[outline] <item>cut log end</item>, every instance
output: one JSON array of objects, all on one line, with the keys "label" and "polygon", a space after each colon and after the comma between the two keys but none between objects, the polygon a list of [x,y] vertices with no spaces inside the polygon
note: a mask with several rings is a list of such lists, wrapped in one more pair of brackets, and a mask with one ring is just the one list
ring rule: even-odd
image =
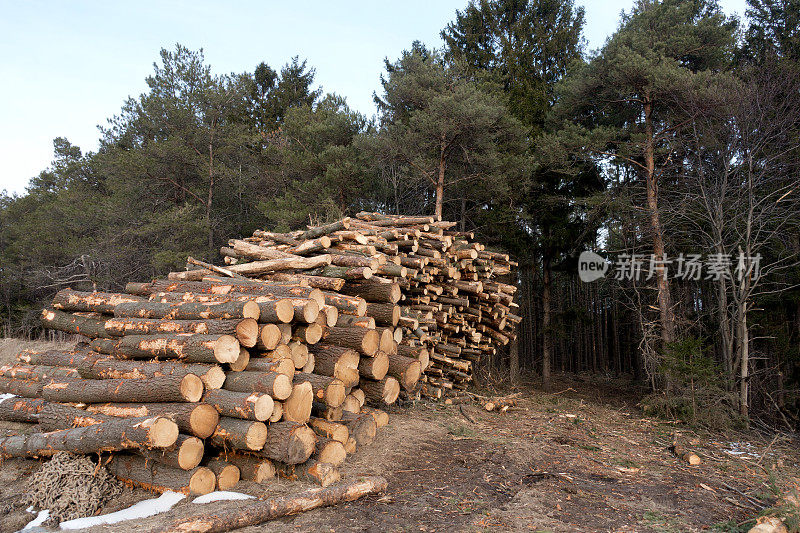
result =
[{"label": "cut log end", "polygon": [[182,470],[190,470],[198,466],[203,458],[204,450],[204,445],[203,441],[196,437],[187,437],[180,445],[178,452],[178,464]]},{"label": "cut log end", "polygon": [[150,444],[153,447],[162,448],[172,446],[177,440],[179,433],[178,425],[174,422],[166,418],[160,417],[154,420],[149,430]]},{"label": "cut log end", "polygon": [[219,421],[219,413],[213,406],[206,404],[198,404],[192,411],[190,415],[189,422],[193,434],[200,438],[207,438],[213,434]]},{"label": "cut log end", "polygon": [[214,491],[216,484],[216,476],[210,469],[203,467],[199,467],[191,477],[189,483],[189,493],[192,495],[203,495]]},{"label": "cut log end", "polygon": [[185,401],[194,403],[199,401],[202,397],[204,389],[203,381],[197,376],[193,374],[188,374],[182,378],[180,384],[180,392]]},{"label": "cut log end", "polygon": [[290,323],[294,317],[294,308],[291,299],[281,299],[276,302],[275,307],[276,315],[279,320],[283,323]]},{"label": "cut log end", "polygon": [[260,308],[255,301],[247,301],[243,306],[242,310],[242,314],[244,318],[250,318],[258,320],[260,316]]},{"label": "cut log end", "polygon": [[283,403],[283,420],[305,423],[309,420],[311,413],[313,401],[313,388],[309,382],[299,383],[294,385],[291,395]]},{"label": "cut log end", "polygon": [[292,381],[284,374],[280,374],[275,377],[273,388],[273,398],[279,400],[286,400],[291,395],[293,388]]},{"label": "cut log end", "polygon": [[262,393],[255,401],[254,406],[254,412],[256,420],[263,422],[269,420],[273,412],[275,403],[271,396]]},{"label": "cut log end", "polygon": [[238,322],[235,328],[237,338],[242,346],[246,348],[254,347],[257,343],[259,330],[258,323],[255,319],[247,318]]},{"label": "cut log end", "polygon": [[263,423],[258,422],[250,424],[245,439],[248,449],[256,451],[263,449],[267,436],[267,426]]},{"label": "cut log end", "polygon": [[214,344],[214,356],[216,360],[222,363],[230,363],[234,362],[239,358],[240,350],[240,343],[234,336],[228,335],[223,335],[218,338]]}]

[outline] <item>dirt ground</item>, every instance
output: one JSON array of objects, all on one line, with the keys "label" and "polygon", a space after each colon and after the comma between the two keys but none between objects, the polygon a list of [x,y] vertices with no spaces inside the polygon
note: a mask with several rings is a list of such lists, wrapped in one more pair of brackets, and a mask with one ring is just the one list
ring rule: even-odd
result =
[{"label": "dirt ground", "polygon": [[[475,404],[453,405],[425,402],[390,409],[390,424],[380,430],[376,442],[358,451],[341,469],[344,481],[362,475],[384,475],[390,484],[384,494],[271,522],[268,526],[250,527],[239,531],[312,532],[479,531],[628,532],[746,531],[762,509],[775,503],[774,491],[786,488],[800,476],[800,449],[792,436],[698,431],[677,424],[644,417],[636,405],[637,398],[627,385],[610,381],[562,381],[548,394],[526,384],[513,390],[522,393],[520,403],[505,413],[487,412]],[[6,460],[0,468],[0,531],[16,531],[32,518],[18,503],[25,490],[27,478],[40,464],[33,460]],[[184,501],[167,515],[90,530],[95,531],[142,531],[170,517],[196,513],[201,507]],[[243,482],[235,490],[259,496],[292,493],[311,486],[301,483],[276,480],[261,486]],[[685,465],[667,450],[674,437],[704,459],[700,466]],[[140,490],[130,490],[102,511],[111,512],[153,495]],[[210,513],[224,506],[237,506],[237,502],[218,502],[202,506]],[[6,432],[25,429],[5,424]]]}]

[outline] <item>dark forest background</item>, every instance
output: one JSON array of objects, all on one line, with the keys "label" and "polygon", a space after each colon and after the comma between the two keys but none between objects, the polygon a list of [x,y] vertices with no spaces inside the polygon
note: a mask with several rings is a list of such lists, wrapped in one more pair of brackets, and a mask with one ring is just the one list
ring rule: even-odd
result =
[{"label": "dark forest background", "polygon": [[[516,346],[489,363],[494,373],[516,379],[520,372],[537,376],[549,387],[552,372],[590,373],[633,378],[651,390],[643,406],[652,412],[708,425],[746,424],[751,420],[796,428],[800,403],[800,145],[800,0],[750,0],[745,21],[726,17],[715,2],[703,0],[638,0],[600,51],[588,52],[583,39],[584,13],[569,0],[482,0],[469,3],[441,32],[445,44],[440,50],[415,42],[396,59],[386,61],[376,118],[370,119],[349,108],[344,98],[316,87],[313,66],[297,56],[278,69],[261,62],[251,73],[214,73],[201,52],[178,45],[161,51],[144,94],[127,100],[101,131],[100,149],[87,153],[63,138],[55,139],[53,164],[31,180],[24,195],[0,195],[0,310],[4,336],[39,336],[38,309],[61,287],[119,291],[127,281],[148,279],[182,267],[188,254],[214,262],[229,238],[251,234],[255,228],[293,229],[365,210],[414,215],[435,212],[437,180],[443,180],[442,215],[497,249],[509,250],[520,263],[518,295],[524,318]],[[611,258],[642,253],[644,275],[638,279],[614,279],[613,271],[602,280],[584,284],[577,276],[577,256],[591,249]],[[678,258],[700,253],[705,264],[721,264],[726,275],[690,280],[677,278]],[[651,254],[669,270],[650,268]]]}]

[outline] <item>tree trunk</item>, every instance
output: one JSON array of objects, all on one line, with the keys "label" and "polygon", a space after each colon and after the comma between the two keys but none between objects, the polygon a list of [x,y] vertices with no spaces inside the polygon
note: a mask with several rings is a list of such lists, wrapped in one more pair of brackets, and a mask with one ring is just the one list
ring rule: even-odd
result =
[{"label": "tree trunk", "polygon": [[445,156],[447,147],[444,133],[441,138],[439,158],[438,173],[436,185],[435,215],[438,220],[442,220],[444,187],[446,168],[446,160]]},{"label": "tree trunk", "polygon": [[[301,372],[294,375],[294,384],[303,383],[308,383],[312,386],[313,395],[316,401],[320,401],[331,407],[337,407],[341,405],[346,395],[345,385],[337,378]],[[309,412],[311,407],[309,403]]]},{"label": "tree trunk", "polygon": [[542,380],[544,389],[548,391],[550,387],[551,373],[552,341],[551,316],[551,296],[552,278],[551,259],[548,253],[546,254],[543,260],[542,324]]},{"label": "tree trunk", "polygon": [[260,456],[235,453],[227,453],[225,456],[226,460],[235,465],[239,468],[241,479],[258,483],[262,483],[275,477],[276,473],[275,467],[271,460]]},{"label": "tree trunk", "polygon": [[378,351],[380,343],[380,336],[375,330],[366,330],[363,328],[346,328],[337,326],[326,330],[323,336],[325,343],[353,349],[366,356],[371,357]]},{"label": "tree trunk", "polygon": [[305,383],[295,383],[292,388],[292,393],[287,399],[283,401],[283,420],[301,423],[305,423],[310,419],[314,398],[314,393],[311,383],[303,382]]},{"label": "tree trunk", "polygon": [[[326,487],[340,480],[340,474],[335,465],[318,461],[313,459],[310,459],[304,463],[295,465],[279,463],[275,464],[278,475],[282,478],[290,480],[299,480],[311,482]],[[341,446],[341,443],[335,443]]]},{"label": "tree trunk", "polygon": [[315,433],[321,437],[335,440],[345,445],[349,437],[349,431],[346,425],[316,417],[311,417],[308,423]]},{"label": "tree trunk", "polygon": [[646,171],[647,204],[650,217],[650,224],[653,237],[653,253],[656,266],[656,277],[658,293],[658,304],[661,323],[663,345],[675,341],[675,326],[666,268],[663,262],[665,258],[664,244],[658,205],[658,181],[655,171],[655,143],[652,113],[652,102],[645,96],[644,110],[645,116],[645,147],[644,152]]}]

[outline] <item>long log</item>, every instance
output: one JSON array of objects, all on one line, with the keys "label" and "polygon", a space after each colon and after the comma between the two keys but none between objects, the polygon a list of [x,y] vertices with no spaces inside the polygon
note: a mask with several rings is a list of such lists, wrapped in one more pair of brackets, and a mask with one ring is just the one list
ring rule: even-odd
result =
[{"label": "long log", "polygon": [[240,351],[240,343],[235,337],[228,335],[197,335],[185,334],[165,335],[129,335],[121,338],[109,347],[107,343],[96,341],[91,345],[98,351],[110,351],[110,354],[122,358],[140,359],[145,358],[165,358],[176,359],[190,363],[231,363],[238,359]]},{"label": "long log", "polygon": [[85,379],[73,381],[53,381],[43,386],[42,391],[42,396],[46,401],[61,402],[90,403],[117,402],[197,402],[202,396],[204,387],[201,379],[193,374],[188,374],[182,377],[174,376],[162,376],[149,378],[141,380],[121,379],[109,379],[97,380]]},{"label": "long log", "polygon": [[87,454],[122,450],[127,448],[150,447],[169,447],[177,441],[178,429],[175,424],[165,418],[155,417],[153,418],[143,418],[121,419],[87,426],[42,433],[37,433],[0,438],[0,456],[9,457],[26,457],[47,456],[59,451]]},{"label": "long log", "polygon": [[15,378],[0,377],[0,393],[7,393],[22,397],[31,398],[37,398],[42,396],[43,383],[39,381],[19,379]]},{"label": "long log", "polygon": [[221,388],[226,375],[220,366],[200,363],[188,364],[172,361],[148,361],[122,360],[110,357],[103,358],[88,358],[79,364],[77,370],[82,377],[88,379],[141,379],[162,376],[182,377],[188,374],[194,374],[202,380],[206,389],[217,389]]},{"label": "long log", "polygon": [[33,365],[42,365],[75,368],[83,361],[88,358],[95,357],[102,357],[102,355],[91,351],[88,344],[81,344],[73,350],[48,350],[39,352],[28,350],[23,350],[18,354],[17,359],[21,362]]},{"label": "long log", "polygon": [[138,302],[143,300],[141,297],[125,294],[102,292],[92,292],[76,291],[70,288],[61,290],[53,297],[52,306],[56,309],[67,311],[92,312],[99,313],[112,314],[117,304],[124,303]]},{"label": "long log", "polygon": [[117,305],[114,309],[114,317],[147,318],[167,319],[174,320],[235,319],[251,318],[259,320],[260,312],[257,304],[253,301],[238,301],[215,303],[189,302],[181,303],[167,303],[147,301],[146,302],[124,303]]},{"label": "long log", "polygon": [[216,409],[209,405],[201,403],[108,403],[88,405],[86,409],[89,413],[97,413],[122,418],[149,417],[163,417],[173,421],[177,424],[180,431],[203,439],[208,437],[215,431],[219,419],[219,415]]},{"label": "long log", "polygon": [[341,482],[324,488],[314,488],[299,494],[241,503],[238,507],[225,509],[210,515],[206,512],[180,518],[168,523],[163,523],[153,529],[148,533],[184,533],[190,531],[202,533],[222,533],[234,529],[263,523],[267,521],[325,506],[334,505],[343,502],[356,500],[368,494],[383,492],[387,486],[387,481],[381,477],[368,477],[345,483]]},{"label": "long log", "polygon": [[14,365],[5,365],[0,367],[0,376],[10,378],[38,381],[47,381],[53,379],[71,378],[74,379],[79,377],[77,370],[74,368],[69,368],[53,366],[37,365],[29,365],[22,363],[18,363]]},{"label": "long log", "polygon": [[346,283],[345,279],[316,276],[300,273],[286,273],[280,272],[269,275],[270,279],[275,281],[290,282],[305,282],[311,287],[318,288],[322,290],[339,292]]},{"label": "long log", "polygon": [[[330,264],[332,258],[328,255],[321,255],[312,257],[289,257],[238,264],[229,266],[227,270],[245,276],[254,276],[274,271],[299,269],[300,270],[310,270],[322,266]],[[199,280],[212,273],[208,270],[204,269],[178,272],[170,272],[167,279],[176,280]]]},{"label": "long log", "polygon": [[191,470],[184,470],[156,462],[137,455],[115,454],[107,464],[109,470],[120,479],[148,490],[159,492],[170,490],[190,495],[201,495],[210,493],[214,490],[216,482],[215,474],[209,469],[204,467],[197,467]]},{"label": "long log", "polygon": [[9,422],[38,423],[38,416],[42,409],[48,403],[40,398],[26,398],[15,396],[0,401],[0,420]]},{"label": "long log", "polygon": [[342,288],[341,292],[348,295],[361,297],[369,302],[388,303],[397,303],[400,299],[402,295],[400,287],[398,283],[386,283],[375,280],[367,280],[363,281],[352,281],[348,283]]},{"label": "long log", "polygon": [[107,337],[109,336],[104,327],[105,322],[103,319],[87,317],[52,309],[44,309],[41,314],[41,322],[44,327],[68,333],[82,335],[90,338]]},{"label": "long log", "polygon": [[258,325],[256,321],[252,318],[228,320],[169,320],[134,318],[113,318],[106,321],[104,325],[106,332],[113,336],[140,335],[177,334],[185,333],[211,335],[230,335],[236,337],[244,347],[251,347],[255,345]]}]

